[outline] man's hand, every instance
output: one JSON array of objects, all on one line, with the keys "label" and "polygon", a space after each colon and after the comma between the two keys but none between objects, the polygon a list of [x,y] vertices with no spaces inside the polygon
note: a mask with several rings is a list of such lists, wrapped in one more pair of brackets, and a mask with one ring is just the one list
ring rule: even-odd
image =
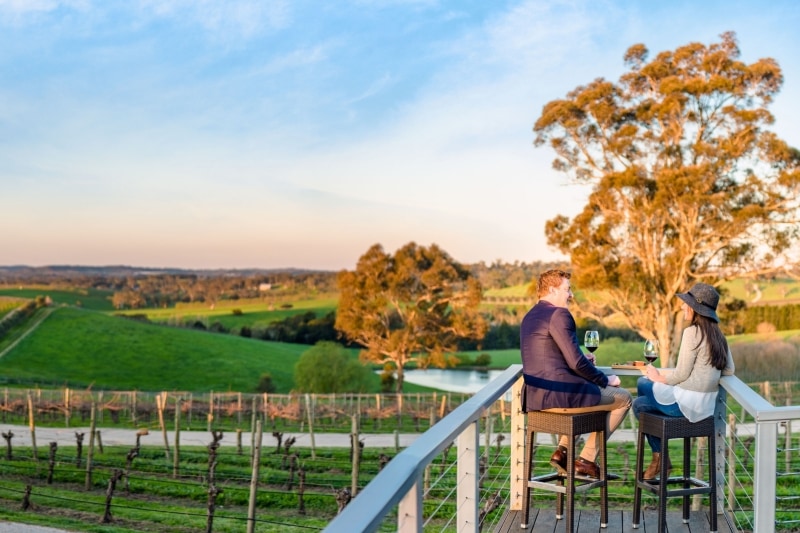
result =
[{"label": "man's hand", "polygon": [[584,354],[587,359],[593,364],[596,364],[596,358],[593,353],[589,352]]},{"label": "man's hand", "polygon": [[621,386],[621,381],[619,377],[616,375],[607,375],[608,379],[608,386],[617,387]]}]

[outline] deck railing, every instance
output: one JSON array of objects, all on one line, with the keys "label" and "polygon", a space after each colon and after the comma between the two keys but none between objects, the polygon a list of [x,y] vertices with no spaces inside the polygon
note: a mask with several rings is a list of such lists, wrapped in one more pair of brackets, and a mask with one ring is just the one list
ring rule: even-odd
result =
[{"label": "deck railing", "polygon": [[[493,510],[495,515],[506,510],[522,509],[524,420],[519,404],[519,392],[522,386],[521,365],[512,366],[418,438],[414,443],[399,454],[361,491],[325,529],[328,533],[384,530],[410,532],[437,530],[465,532],[480,531]],[[722,378],[716,418],[717,426],[718,511],[733,530],[761,533],[795,529],[800,519],[800,497],[796,496],[800,462],[793,446],[792,421],[800,420],[800,406],[775,407],[735,376]],[[496,404],[510,401],[512,414],[496,433],[498,447],[506,437],[511,447],[498,464],[488,466],[493,428],[489,415]],[[618,429],[611,441],[622,442],[615,451],[619,461],[610,466],[630,472],[631,464],[630,443],[635,442],[634,421],[629,430]],[[450,477],[452,484],[431,482],[431,471],[438,456],[442,458],[440,480]],[[454,442],[457,447],[456,459],[447,465],[447,453]],[[785,428],[782,446],[778,448],[779,428]],[[483,420],[485,443],[482,452],[480,424]],[[778,456],[783,454],[783,472],[778,473]],[[616,500],[625,500],[629,495],[621,493]],[[495,470],[494,478],[487,472]]]}]

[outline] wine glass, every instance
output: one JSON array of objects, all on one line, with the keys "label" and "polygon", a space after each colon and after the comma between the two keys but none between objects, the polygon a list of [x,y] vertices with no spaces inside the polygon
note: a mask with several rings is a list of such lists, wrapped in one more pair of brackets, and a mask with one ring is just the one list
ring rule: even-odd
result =
[{"label": "wine glass", "polygon": [[651,365],[658,357],[658,341],[654,339],[649,339],[645,341],[643,353],[644,353],[644,357]]},{"label": "wine glass", "polygon": [[592,353],[598,348],[599,344],[599,335],[598,331],[592,330],[588,330],[585,334],[584,345],[587,350]]}]

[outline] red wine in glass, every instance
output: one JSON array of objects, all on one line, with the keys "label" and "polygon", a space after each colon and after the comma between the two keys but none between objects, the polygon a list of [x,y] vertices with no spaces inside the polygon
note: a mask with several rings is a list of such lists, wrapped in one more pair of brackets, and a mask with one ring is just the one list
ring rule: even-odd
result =
[{"label": "red wine in glass", "polygon": [[584,347],[589,351],[593,353],[599,346],[599,335],[598,331],[590,330],[586,332],[584,342]]},{"label": "red wine in glass", "polygon": [[644,350],[644,357],[648,362],[652,364],[658,357],[658,341],[653,339],[649,339],[645,341]]}]

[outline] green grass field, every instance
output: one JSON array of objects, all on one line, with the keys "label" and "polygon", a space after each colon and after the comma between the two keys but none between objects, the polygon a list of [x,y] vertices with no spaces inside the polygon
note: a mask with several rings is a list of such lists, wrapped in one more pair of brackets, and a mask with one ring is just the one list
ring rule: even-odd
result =
[{"label": "green grass field", "polygon": [[[294,387],[293,376],[294,366],[301,354],[311,347],[306,345],[272,342],[182,328],[176,328],[151,324],[82,309],[62,307],[54,309],[51,315],[29,335],[0,359],[0,375],[8,383],[49,386],[91,387],[103,389],[161,391],[227,391],[254,392],[262,373],[270,373],[279,393],[289,393]],[[430,388],[406,384],[406,392],[423,392]],[[379,377],[375,375],[372,392],[379,391]],[[357,350],[352,350],[353,357],[357,357]]]},{"label": "green grass field", "polygon": [[152,390],[225,390],[254,391],[261,373],[269,372],[279,389],[288,390],[292,387],[293,365],[307,346],[264,342],[238,337],[191,330],[150,325],[131,320],[73,308],[59,308],[36,330],[0,360],[0,371],[6,379],[85,387]]},{"label": "green grass field", "polygon": [[55,290],[46,287],[38,288],[25,287],[23,288],[8,288],[0,289],[0,296],[6,296],[15,298],[30,299],[34,299],[39,296],[49,296],[54,303],[80,307],[88,309],[103,311],[113,311],[113,306],[111,301],[112,291],[91,289],[87,290],[69,290],[61,289]]},{"label": "green grass field", "polygon": [[335,310],[337,302],[336,298],[327,298],[300,300],[290,303],[291,307],[279,308],[261,301],[253,302],[245,302],[245,305],[236,305],[236,302],[227,302],[223,305],[217,305],[213,310],[206,306],[180,306],[175,308],[159,309],[150,308],[136,311],[127,311],[119,313],[128,315],[139,314],[145,314],[151,321],[164,323],[185,322],[197,320],[210,324],[218,322],[229,330],[246,326],[253,328],[283,320],[289,317],[308,312],[314,312],[317,317],[321,317]]}]

